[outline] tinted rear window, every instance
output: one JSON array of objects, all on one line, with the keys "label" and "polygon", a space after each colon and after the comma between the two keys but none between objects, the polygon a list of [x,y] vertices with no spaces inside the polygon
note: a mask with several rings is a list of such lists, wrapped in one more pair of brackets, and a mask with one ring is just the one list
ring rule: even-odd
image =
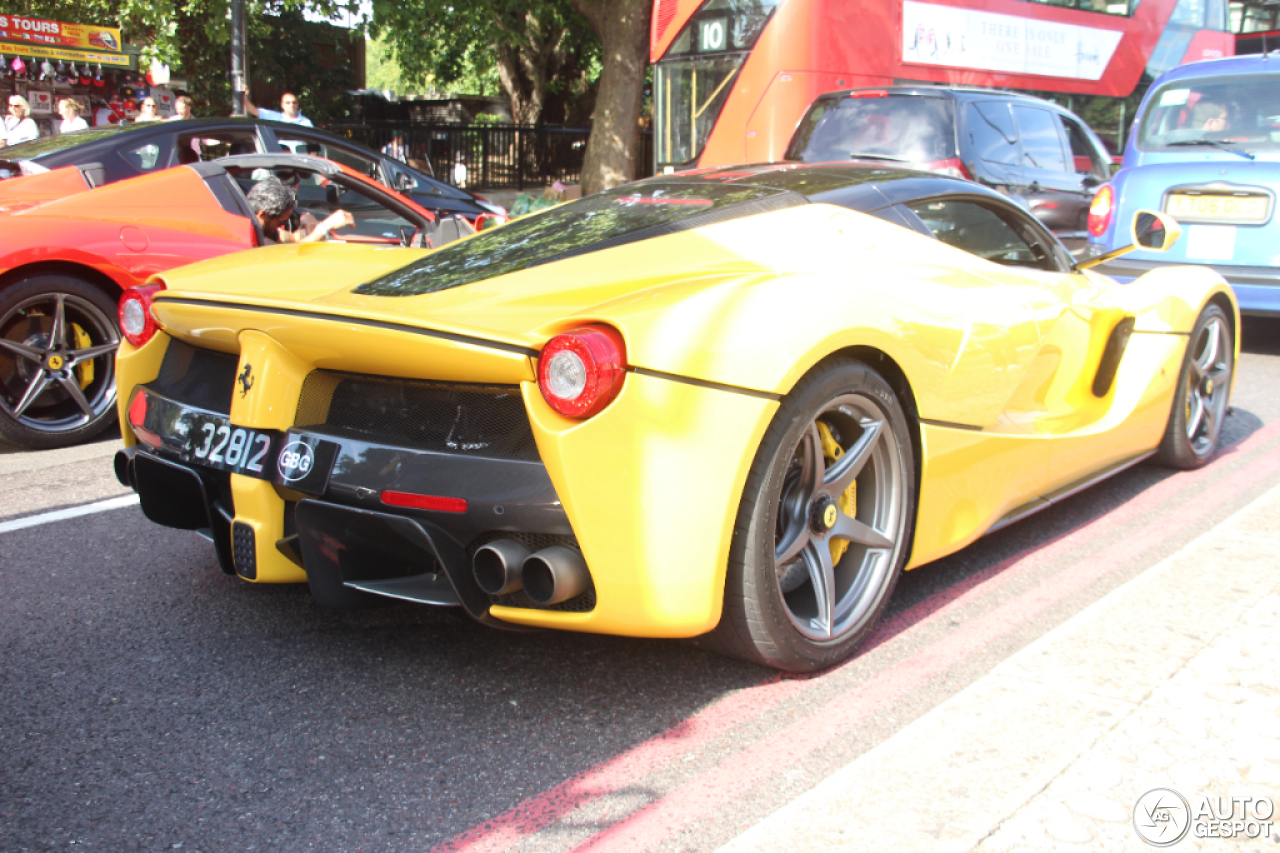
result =
[{"label": "tinted rear window", "polygon": [[1019,105],[1014,105],[1013,109],[1020,135],[1022,150],[1022,165],[1032,168],[1060,172],[1068,172],[1062,137],[1056,116],[1047,110]]},{"label": "tinted rear window", "polygon": [[437,251],[422,260],[355,289],[358,294],[382,296],[410,296],[439,291],[529,268],[543,263],[737,217],[806,203],[805,199],[795,193],[763,187],[715,183],[647,182],[601,193],[521,219]]},{"label": "tinted rear window", "polygon": [[891,95],[884,97],[863,97],[820,100],[814,104],[797,129],[786,154],[787,159],[809,162],[842,161],[864,156],[883,157],[910,162],[928,162],[955,157],[954,104],[950,99],[905,95]]},{"label": "tinted rear window", "polygon": [[966,127],[973,154],[977,159],[987,162],[1005,165],[1016,165],[1018,161],[1018,139],[1008,104],[1004,102],[990,101],[969,104],[967,108]]}]

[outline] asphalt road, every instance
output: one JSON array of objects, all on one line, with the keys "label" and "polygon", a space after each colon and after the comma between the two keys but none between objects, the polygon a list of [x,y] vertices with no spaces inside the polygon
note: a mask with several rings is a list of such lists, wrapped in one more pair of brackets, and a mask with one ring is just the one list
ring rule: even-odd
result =
[{"label": "asphalt road", "polygon": [[[195,535],[153,526],[134,505],[0,533],[0,850],[219,851],[616,850],[711,851],[974,681],[1008,656],[1172,552],[1280,480],[1280,321],[1248,320],[1225,453],[1203,471],[1179,474],[1145,464],[902,579],[886,620],[859,657],[825,674],[797,679],[704,653],[690,643],[486,630],[449,611],[404,605],[350,615],[319,609],[303,588],[250,585],[220,573],[209,545]],[[127,494],[113,479],[110,440],[64,452],[0,452],[0,523]]]}]

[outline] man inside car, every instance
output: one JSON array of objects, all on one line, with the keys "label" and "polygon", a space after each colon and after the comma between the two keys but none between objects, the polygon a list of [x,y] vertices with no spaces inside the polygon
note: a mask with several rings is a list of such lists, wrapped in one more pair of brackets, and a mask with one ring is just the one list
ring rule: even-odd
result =
[{"label": "man inside car", "polygon": [[327,218],[308,230],[301,222],[295,223],[291,222],[296,206],[296,194],[276,177],[272,176],[257,182],[247,195],[249,205],[261,227],[264,237],[261,245],[271,245],[285,243],[306,243],[324,241],[332,230],[355,225],[354,217],[348,211],[336,210]]}]

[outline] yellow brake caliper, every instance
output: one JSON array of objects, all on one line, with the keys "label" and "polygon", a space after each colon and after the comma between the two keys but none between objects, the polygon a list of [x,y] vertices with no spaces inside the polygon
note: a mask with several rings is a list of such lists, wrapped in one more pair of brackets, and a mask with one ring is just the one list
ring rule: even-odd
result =
[{"label": "yellow brake caliper", "polygon": [[[835,440],[826,424],[819,420],[818,425],[824,458],[828,467],[843,456],[844,451]],[[855,479],[838,498],[837,503],[841,511],[851,517],[856,517],[856,491],[857,485]],[[829,544],[834,566],[839,563],[849,545],[848,541],[843,539],[832,539]]]},{"label": "yellow brake caliper", "polygon": [[[81,389],[87,388],[94,378],[94,367],[93,360],[87,360],[76,365],[75,369]],[[78,324],[72,323],[71,327],[75,342],[76,349],[86,349],[92,345],[92,341],[88,333],[81,328]]]}]

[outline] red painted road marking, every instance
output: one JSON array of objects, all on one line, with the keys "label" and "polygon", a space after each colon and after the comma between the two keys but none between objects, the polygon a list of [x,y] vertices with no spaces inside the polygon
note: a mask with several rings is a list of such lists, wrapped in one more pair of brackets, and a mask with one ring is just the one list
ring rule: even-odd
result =
[{"label": "red painted road marking", "polygon": [[[812,684],[808,681],[782,680],[775,676],[756,687],[741,690],[695,714],[672,729],[515,806],[502,815],[434,848],[437,853],[495,853],[513,846],[580,807],[624,788],[669,762],[702,747],[739,724],[748,722]],[[990,567],[885,620],[869,639],[864,652],[917,624],[942,618],[982,595],[986,595],[1046,561],[1071,552],[1175,497],[1179,492],[1223,468],[1232,459],[1251,452],[1280,435],[1280,420],[1267,425],[1225,451],[1206,468],[1172,475],[1102,517]],[[1208,512],[1207,495],[1198,496],[1197,518]],[[1192,515],[1182,512],[1177,521],[1184,524]],[[734,790],[744,790],[737,780],[732,780]],[[637,820],[648,808],[624,822]],[[1090,560],[1101,559],[1107,549]]]},{"label": "red painted road marking", "polygon": [[949,669],[1072,594],[1082,590],[1142,552],[1168,539],[1167,524],[1182,527],[1203,517],[1246,488],[1280,470],[1280,448],[1276,448],[1228,480],[1221,481],[1180,510],[1176,518],[1162,518],[1146,526],[1138,535],[1119,541],[987,613],[966,623],[962,628],[826,703],[823,707],[749,747],[707,772],[621,821],[616,822],[573,849],[572,853],[613,850],[642,851],[671,837],[837,737],[846,733],[869,715]]},{"label": "red painted road marking", "polygon": [[[1275,421],[1261,428],[1245,439],[1224,449],[1214,461],[1201,469],[1173,474],[1103,516],[973,574],[881,622],[861,648],[861,655],[947,607],[988,594],[1045,562],[1073,552],[1109,530],[1119,528],[1144,513],[1167,503],[1189,487],[1217,472],[1232,459],[1251,452],[1280,435],[1280,421]],[[913,571],[928,569],[926,564]]]}]

